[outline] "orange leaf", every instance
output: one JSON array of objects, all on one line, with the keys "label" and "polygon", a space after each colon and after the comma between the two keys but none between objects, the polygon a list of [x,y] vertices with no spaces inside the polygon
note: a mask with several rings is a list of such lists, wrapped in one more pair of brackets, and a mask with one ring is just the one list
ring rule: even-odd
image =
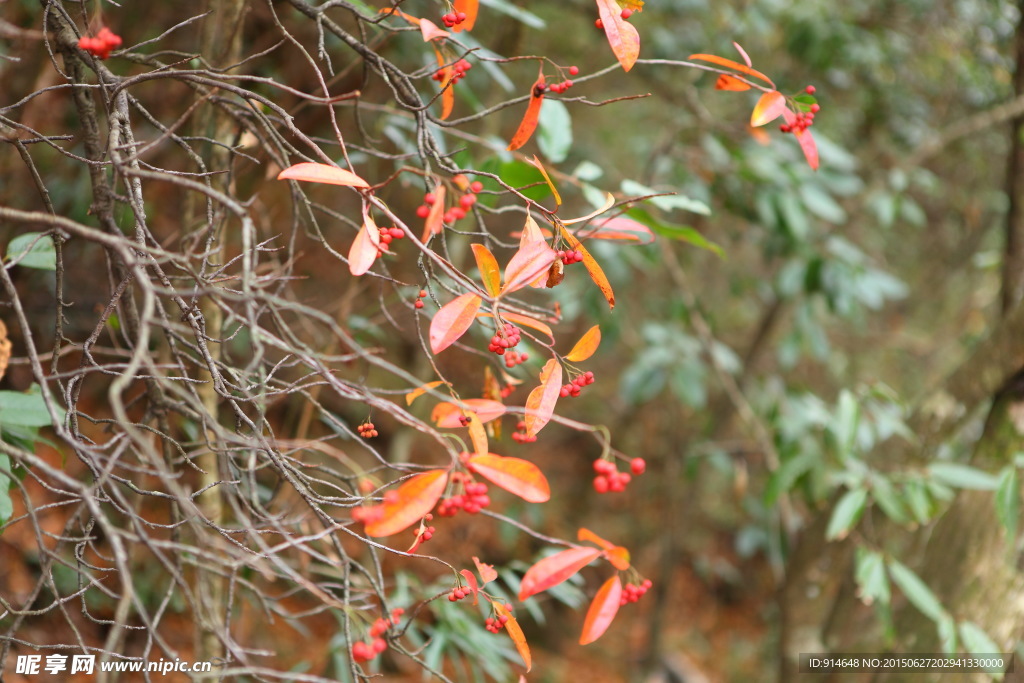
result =
[{"label": "orange leaf", "polygon": [[378,537],[389,536],[404,530],[424,517],[435,505],[443,493],[447,483],[447,470],[431,470],[414,476],[402,484],[395,490],[387,493],[383,504],[375,508],[379,511],[372,520],[367,522],[365,529],[367,536]]},{"label": "orange leaf", "polygon": [[[466,405],[466,410],[474,412],[483,424],[499,417],[505,413],[506,409],[504,404],[494,400],[473,398],[463,400],[462,403]],[[452,402],[447,402],[436,405],[432,412],[431,419],[440,428],[455,428],[463,426],[459,419],[463,414],[463,408]]]},{"label": "orange leaf", "polygon": [[454,9],[455,13],[462,12],[467,16],[463,22],[453,27],[453,32],[458,32],[471,30],[475,24],[479,9],[479,0],[455,0],[454,5]]},{"label": "orange leaf", "polygon": [[775,87],[774,83],[766,76],[762,73],[750,67],[725,58],[714,55],[706,54],[692,54],[687,59],[704,61],[735,70],[741,73],[756,77],[766,82],[773,88]]},{"label": "orange leaf", "polygon": [[750,124],[753,127],[758,127],[766,124],[778,118],[786,108],[786,101],[784,96],[777,91],[771,91],[763,94],[759,99],[752,113]]},{"label": "orange leaf", "polygon": [[819,157],[816,143],[811,133],[805,130],[796,130],[794,133],[807,160],[811,168],[816,171],[819,167]]},{"label": "orange leaf", "polygon": [[432,40],[447,38],[450,34],[437,26],[432,22],[426,19],[420,19],[419,24],[424,42],[428,42]]},{"label": "orange leaf", "polygon": [[532,658],[529,647],[524,634],[516,619],[506,607],[501,602],[492,602],[496,613],[499,617],[507,615],[508,619],[505,624],[505,628],[516,647],[525,664],[528,672],[532,667]]},{"label": "orange leaf", "polygon": [[594,597],[586,616],[582,633],[579,641],[580,645],[586,645],[598,639],[608,628],[619,610],[622,591],[622,582],[617,574],[605,582]]},{"label": "orange leaf", "polygon": [[494,484],[530,502],[538,503],[545,502],[550,499],[550,488],[547,480],[539,468],[531,462],[522,459],[487,453],[468,458],[468,468]]},{"label": "orange leaf", "polygon": [[519,249],[510,260],[505,271],[505,284],[501,291],[502,295],[508,294],[525,286],[547,272],[551,265],[557,258],[556,252],[543,241],[534,241]]},{"label": "orange leaf", "polygon": [[478,598],[479,586],[475,576],[472,572],[466,569],[460,570],[460,575],[465,579],[473,595],[473,604],[474,606],[478,604]]},{"label": "orange leaf", "polygon": [[616,546],[608,550],[606,558],[617,570],[624,571],[630,568],[630,552],[624,547],[620,546]]},{"label": "orange leaf", "polygon": [[527,399],[525,420],[527,433],[532,436],[537,434],[549,421],[559,396],[561,387],[562,367],[556,359],[550,359],[545,365],[540,374],[540,385],[531,391]]},{"label": "orange leaf", "polygon": [[566,359],[573,362],[580,362],[585,360],[592,356],[599,346],[601,339],[600,327],[596,325],[591,328],[583,335],[570,352],[566,355]]},{"label": "orange leaf", "polygon": [[370,188],[369,184],[364,180],[350,171],[326,164],[306,162],[294,165],[280,172],[276,179],[288,179],[356,187],[361,188]]},{"label": "orange leaf", "polygon": [[442,380],[429,382],[407,393],[405,397],[408,406],[410,404],[419,397],[425,394],[427,391],[443,384],[447,384],[448,383]]},{"label": "orange leaf", "polygon": [[524,247],[531,242],[541,241],[545,241],[545,237],[542,230],[533,218],[528,214],[522,233],[520,235],[520,248]]},{"label": "orange leaf", "polygon": [[644,244],[655,242],[655,236],[648,227],[639,222],[624,216],[606,218],[600,218],[594,221],[582,231],[576,233],[578,238],[583,237],[597,239],[634,241]]},{"label": "orange leaf", "polygon": [[463,294],[442,307],[434,316],[430,324],[429,337],[432,351],[436,354],[448,347],[464,334],[472,324],[483,300],[475,294]]},{"label": "orange leaf", "polygon": [[507,149],[511,151],[519,149],[530,139],[538,124],[540,111],[544,96],[544,92],[541,88],[546,84],[542,66],[541,71],[531,90],[529,103],[525,114]]},{"label": "orange leaf", "polygon": [[445,202],[446,188],[442,183],[435,187],[434,193],[436,198],[425,221],[424,231],[422,240],[425,244],[433,234],[440,234],[443,230],[443,217]]},{"label": "orange leaf", "polygon": [[609,45],[624,70],[628,72],[632,67],[638,58],[640,49],[640,41],[638,32],[629,22],[621,18],[621,8],[615,0],[597,0],[599,13]]},{"label": "orange leaf", "polygon": [[367,214],[366,220],[358,232],[351,246],[348,256],[350,273],[355,276],[360,276],[369,270],[375,262],[379,249],[379,231]]},{"label": "orange leaf", "polygon": [[[506,321],[516,323],[539,331],[549,336],[553,340],[553,332],[549,326],[543,322],[527,316],[508,312],[503,312],[502,316]],[[488,312],[479,312],[477,317],[486,317],[493,318],[493,314]]]},{"label": "orange leaf", "polygon": [[468,429],[474,452],[481,456],[488,454],[489,450],[487,434],[479,417],[474,412],[469,411],[466,416],[469,420]]},{"label": "orange leaf", "polygon": [[500,291],[500,282],[501,276],[499,267],[495,257],[492,253],[485,245],[479,244],[471,244],[477,264],[483,283],[488,294],[493,297],[496,297]]},{"label": "orange leaf", "polygon": [[598,286],[604,295],[609,304],[611,310],[614,308],[615,300],[614,293],[609,281],[598,263],[577,238],[560,225],[559,228],[564,238],[575,250],[579,250],[583,256],[583,263],[592,279]]},{"label": "orange leaf", "polygon": [[715,90],[736,91],[745,91],[750,89],[751,85],[733,76],[727,74],[723,74],[718,77],[715,86]]},{"label": "orange leaf", "polygon": [[550,556],[536,563],[527,571],[522,580],[518,597],[522,601],[533,595],[548,589],[564,581],[575,574],[588,564],[602,555],[602,550],[582,546],[565,550]]},{"label": "orange leaf", "polygon": [[604,539],[593,532],[586,528],[580,528],[578,531],[578,540],[582,542],[587,541],[594,543],[604,549],[609,550],[616,547],[614,544]]},{"label": "orange leaf", "polygon": [[498,574],[492,565],[481,562],[478,557],[474,556],[472,558],[474,562],[481,579],[481,585],[485,585],[487,583],[495,580],[498,578]]},{"label": "orange leaf", "polygon": [[557,205],[561,205],[562,201],[561,197],[557,189],[541,161],[540,161],[535,154],[531,159],[527,159],[526,161],[537,168],[541,173],[552,192]]},{"label": "orange leaf", "polygon": [[446,65],[446,57],[435,47],[434,49],[440,72],[442,77],[440,83],[441,88],[442,106],[441,120],[447,119],[453,110],[455,102],[454,88],[452,82],[455,72],[452,66]]}]

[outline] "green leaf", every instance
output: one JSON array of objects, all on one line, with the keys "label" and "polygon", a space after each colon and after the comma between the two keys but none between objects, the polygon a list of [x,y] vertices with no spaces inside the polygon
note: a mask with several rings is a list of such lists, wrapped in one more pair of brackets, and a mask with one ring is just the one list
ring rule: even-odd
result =
[{"label": "green leaf", "polygon": [[774,505],[780,495],[791,490],[800,477],[813,468],[820,460],[817,454],[808,451],[804,451],[793,457],[788,458],[773,472],[766,488],[765,501],[768,505]]},{"label": "green leaf", "polygon": [[538,143],[541,151],[552,163],[560,163],[566,159],[573,143],[572,121],[567,107],[560,101],[548,98],[539,113]]},{"label": "green leaf", "polygon": [[989,636],[984,629],[972,622],[968,621],[960,622],[958,630],[965,648],[969,652],[974,655],[995,654],[1001,652],[1000,648]]},{"label": "green leaf", "polygon": [[931,520],[933,504],[928,490],[922,482],[915,480],[905,482],[904,489],[905,499],[914,517],[918,522],[924,524]]},{"label": "green leaf", "polygon": [[900,524],[907,524],[910,520],[903,501],[892,482],[887,477],[880,475],[871,476],[871,488],[873,500],[889,518]]},{"label": "green leaf", "polygon": [[911,570],[901,563],[894,559],[890,559],[887,564],[892,578],[907,598],[917,609],[937,623],[948,617],[946,611],[936,596],[926,584]]},{"label": "green leaf", "polygon": [[858,595],[865,604],[869,605],[876,601],[884,605],[890,604],[891,594],[888,577],[885,571],[885,564],[881,553],[858,547],[856,559],[855,576],[858,587]]},{"label": "green leaf", "polygon": [[998,477],[977,468],[963,464],[947,462],[934,462],[928,466],[927,470],[932,477],[941,483],[956,488],[980,490],[995,490],[999,487],[1000,481]]},{"label": "green leaf", "polygon": [[51,418],[37,384],[33,386],[29,393],[10,391],[0,391],[0,426],[9,425],[32,427],[51,426]]},{"label": "green leaf", "polygon": [[840,457],[845,458],[849,456],[853,447],[857,429],[860,419],[860,410],[857,400],[851,392],[844,389],[840,394],[836,411],[834,424],[830,428],[836,440],[837,447]]},{"label": "green leaf", "polygon": [[13,514],[13,504],[9,494],[9,484],[11,483],[5,473],[10,471],[10,464],[8,456],[4,455],[0,455],[0,525],[4,524],[10,519]]},{"label": "green leaf", "polygon": [[[680,195],[671,194],[666,196],[659,196],[647,200],[660,209],[667,211],[678,209],[704,215],[710,215],[711,211],[705,202]],[[620,187],[623,192],[630,195],[643,196],[658,194],[662,194],[662,191],[651,188],[633,180],[628,179],[622,181]]]},{"label": "green leaf", "polygon": [[840,499],[834,510],[826,531],[826,540],[841,540],[847,536],[852,527],[856,525],[866,506],[868,491],[863,488],[858,488],[849,491]]},{"label": "green leaf", "polygon": [[6,260],[10,262],[20,258],[17,265],[46,270],[56,270],[56,253],[52,239],[39,232],[33,232],[20,235],[11,240],[8,245]]},{"label": "green leaf", "polygon": [[952,617],[946,616],[938,622],[938,633],[942,647],[942,651],[946,654],[951,655],[957,653],[959,648],[955,622]]},{"label": "green leaf", "polygon": [[724,251],[720,246],[708,240],[698,231],[692,227],[666,223],[658,220],[644,209],[634,208],[627,211],[625,215],[642,223],[652,230],[656,234],[668,238],[688,243],[692,245],[712,252],[720,257],[724,257]]},{"label": "green leaf", "polygon": [[1020,511],[1020,487],[1016,467],[1008,466],[1004,470],[999,479],[999,484],[994,499],[997,516],[1007,533],[1007,537],[1012,548],[1017,537],[1017,530]]}]

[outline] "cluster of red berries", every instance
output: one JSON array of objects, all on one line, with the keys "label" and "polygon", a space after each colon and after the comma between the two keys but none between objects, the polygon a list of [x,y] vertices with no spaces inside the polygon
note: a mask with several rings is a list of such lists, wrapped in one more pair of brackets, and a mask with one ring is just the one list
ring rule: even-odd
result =
[{"label": "cluster of red berries", "polygon": [[521,331],[516,326],[509,323],[504,323],[503,327],[493,335],[488,346],[488,350],[499,355],[504,355],[507,349],[513,348],[519,344],[521,340]]},{"label": "cluster of red berries", "polygon": [[[424,526],[422,525],[416,529],[415,534],[418,540],[418,543],[424,543],[430,540],[436,531],[435,526]],[[434,516],[430,513],[428,513],[424,516],[424,520],[428,522],[432,520]]]},{"label": "cluster of red berries", "polygon": [[569,383],[561,387],[559,394],[560,397],[575,397],[579,396],[582,388],[595,382],[594,372],[588,371],[579,375]]},{"label": "cluster of red berries", "polygon": [[462,23],[467,19],[466,12],[451,12],[442,16],[442,21],[446,27],[450,28]]},{"label": "cluster of red berries", "polygon": [[524,352],[520,353],[509,349],[504,355],[505,364],[507,368],[511,369],[525,362],[529,359],[529,354]]},{"label": "cluster of red berries", "polygon": [[557,94],[562,94],[574,85],[573,81],[570,79],[566,79],[561,82],[547,85],[537,86],[536,90],[539,90],[534,94],[538,96],[542,95],[545,90],[549,90]]},{"label": "cluster of red berries", "polygon": [[521,421],[517,423],[516,431],[512,433],[511,438],[518,443],[529,443],[537,441],[537,436],[528,434],[525,421]]},{"label": "cluster of red berries", "polygon": [[[495,634],[500,632],[501,628],[503,628],[510,618],[507,614],[503,614],[495,618],[493,617],[488,617],[485,621],[485,628],[490,632]],[[506,609],[510,607],[506,605]]]},{"label": "cluster of red berries", "polygon": [[373,659],[387,648],[387,642],[381,637],[393,624],[397,625],[405,611],[401,607],[392,611],[390,620],[381,618],[377,619],[372,626],[369,633],[371,642],[356,642],[352,648],[352,659],[357,662],[365,662]]},{"label": "cluster of red berries", "polygon": [[[620,15],[621,19],[628,21],[633,14],[633,10],[627,8],[621,10]],[[602,20],[599,17],[595,22],[596,28],[600,29],[604,29],[604,25]]]},{"label": "cluster of red berries", "polygon": [[357,433],[363,438],[371,438],[379,436],[379,433],[372,422],[366,422],[357,426]]},{"label": "cluster of red berries", "polygon": [[569,265],[583,261],[583,255],[581,251],[577,249],[578,250],[560,250],[556,252],[557,257],[561,260],[564,265]]},{"label": "cluster of red berries", "polygon": [[630,603],[636,603],[653,585],[651,580],[647,579],[640,584],[627,583],[623,588],[620,599],[620,607]]},{"label": "cluster of red berries", "polygon": [[453,481],[464,481],[464,493],[455,495],[441,500],[437,509],[437,514],[443,517],[453,517],[461,510],[474,515],[484,508],[489,506],[491,501],[488,495],[488,488],[486,484],[472,481],[468,475],[456,473],[451,476]]},{"label": "cluster of red berries", "polygon": [[630,463],[630,468],[633,474],[625,472],[619,472],[614,462],[602,459],[596,460],[593,465],[594,469],[597,474],[593,481],[593,486],[596,492],[602,494],[610,492],[622,492],[631,480],[633,475],[637,476],[644,473],[646,469],[646,463],[643,458],[634,458]]},{"label": "cluster of red berries", "polygon": [[[401,228],[395,227],[388,228],[379,228],[379,235],[380,243],[386,247],[388,245],[395,239],[402,239],[406,236],[404,232]],[[382,255],[380,251],[377,256]]]},{"label": "cluster of red berries", "polygon": [[512,394],[515,390],[515,386],[509,384],[501,388],[500,393],[501,398],[506,398]]},{"label": "cluster of red berries", "polygon": [[458,586],[451,591],[447,599],[451,602],[456,602],[464,598],[472,592],[469,589]]},{"label": "cluster of red berries", "polygon": [[427,291],[422,289],[418,293],[417,298],[414,303],[414,307],[418,309],[423,309],[424,305],[423,299],[427,297]]},{"label": "cluster of red berries", "polygon": [[[813,125],[815,116],[820,110],[820,106],[816,103],[811,105],[809,111],[805,112],[796,112],[795,119],[792,123],[787,123],[780,126],[780,131],[784,133],[791,133],[801,132]],[[815,86],[809,84],[804,91],[813,95],[816,90]]]},{"label": "cluster of red berries", "polygon": [[104,26],[93,39],[87,36],[81,37],[78,44],[79,48],[96,56],[103,61],[108,58],[113,49],[121,46],[123,39]]},{"label": "cluster of red berries", "polygon": [[[451,66],[451,83],[453,86],[464,77],[468,71],[472,68],[472,64],[465,59],[461,59]],[[448,68],[442,68],[433,74],[432,79],[442,83],[444,82]]]},{"label": "cluster of red berries", "polygon": [[[459,199],[458,205],[447,209],[442,219],[445,223],[452,224],[466,216],[468,212],[477,201],[477,194],[483,190],[483,182],[475,181],[468,185],[470,191],[462,195]],[[426,219],[431,212],[431,208],[437,201],[436,194],[427,192],[424,196],[424,203],[417,208],[416,215],[420,218]]]}]

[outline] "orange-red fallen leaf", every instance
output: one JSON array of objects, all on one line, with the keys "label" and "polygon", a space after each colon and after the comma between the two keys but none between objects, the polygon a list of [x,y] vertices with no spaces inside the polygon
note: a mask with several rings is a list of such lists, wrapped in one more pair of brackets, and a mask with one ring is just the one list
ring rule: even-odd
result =
[{"label": "orange-red fallen leaf", "polygon": [[481,585],[484,585],[498,578],[498,574],[492,565],[481,562],[477,556],[473,556],[472,558],[479,574],[481,579]]},{"label": "orange-red fallen leaf", "polygon": [[720,74],[716,81],[715,89],[718,90],[743,92],[750,89],[751,85],[733,76],[726,74]]},{"label": "orange-red fallen leaf", "polygon": [[580,362],[585,360],[592,356],[599,346],[601,339],[601,334],[599,326],[595,325],[586,332],[574,346],[570,352],[566,355],[566,359],[572,362]]},{"label": "orange-red fallen leaf", "polygon": [[[471,398],[462,401],[466,406],[466,410],[475,413],[481,422],[486,423],[503,415],[507,409],[503,404],[495,400]],[[431,419],[440,428],[455,428],[463,426],[459,419],[463,414],[463,408],[452,402],[447,402],[436,405],[432,412]]]},{"label": "orange-red fallen leaf", "polygon": [[704,61],[735,70],[741,73],[761,79],[774,89],[774,83],[764,74],[750,67],[725,58],[714,55],[697,53],[690,55],[687,59],[694,60]]},{"label": "orange-red fallen leaf", "polygon": [[541,66],[541,71],[536,81],[532,86],[527,110],[507,148],[508,151],[513,151],[522,147],[530,138],[534,132],[539,122],[539,115],[544,96],[545,77]]},{"label": "orange-red fallen leaf", "polygon": [[367,213],[365,219],[352,244],[348,256],[350,273],[355,276],[360,276],[369,270],[375,262],[379,249],[379,230]]},{"label": "orange-red fallen leaf", "polygon": [[533,595],[548,589],[564,581],[575,574],[588,564],[602,555],[603,551],[596,548],[582,547],[568,549],[550,556],[536,563],[527,571],[522,580],[518,597],[522,601]]},{"label": "orange-red fallen leaf", "polygon": [[797,139],[810,167],[816,171],[819,167],[819,157],[816,143],[811,133],[806,130],[799,130],[794,132]]},{"label": "orange-red fallen leaf", "polygon": [[505,269],[505,282],[501,291],[502,295],[508,294],[528,285],[528,284],[546,273],[551,264],[558,257],[555,251],[543,241],[533,241],[522,247],[513,255]]},{"label": "orange-red fallen leaf", "polygon": [[446,31],[441,29],[432,22],[426,19],[420,19],[419,24],[424,42],[428,42],[432,40],[447,38],[450,34]]},{"label": "orange-red fallen leaf", "polygon": [[460,571],[460,575],[465,579],[470,590],[473,596],[473,604],[474,606],[478,604],[478,598],[479,586],[475,576],[469,569],[464,569]]},{"label": "orange-red fallen leaf", "polygon": [[577,238],[560,225],[559,228],[564,238],[570,245],[574,249],[580,251],[583,256],[583,261],[584,265],[592,279],[602,292],[609,304],[611,310],[614,308],[615,298],[613,290],[603,270],[593,257]]},{"label": "orange-red fallen leaf", "polygon": [[612,50],[623,69],[627,72],[632,68],[639,56],[640,46],[639,34],[634,26],[620,17],[622,9],[616,0],[597,0],[599,15],[602,22],[607,39]]},{"label": "orange-red fallen leaf", "polygon": [[655,241],[655,236],[649,228],[636,220],[623,216],[605,218],[598,218],[585,228],[576,232],[578,238],[582,237],[596,239],[618,240],[639,242],[641,244],[648,244]]},{"label": "orange-red fallen leaf", "polygon": [[419,397],[423,395],[428,391],[439,386],[448,383],[442,380],[429,382],[409,392],[405,395],[405,399],[408,406]]},{"label": "orange-red fallen leaf", "polygon": [[467,462],[469,469],[498,486],[530,502],[538,503],[550,500],[550,486],[545,476],[535,464],[519,458],[505,457],[491,453],[470,457]]},{"label": "orange-red fallen leaf", "polygon": [[622,582],[617,574],[604,583],[595,596],[588,610],[579,643],[585,645],[595,641],[607,630],[619,610],[622,591]]},{"label": "orange-red fallen leaf", "polygon": [[508,619],[505,624],[505,629],[515,645],[517,650],[522,658],[528,672],[532,667],[532,658],[530,650],[524,634],[516,619],[506,607],[501,602],[492,602],[495,612],[499,617],[507,615]]},{"label": "orange-red fallen leaf", "polygon": [[416,475],[385,495],[383,503],[375,508],[378,512],[371,521],[367,521],[365,531],[368,536],[377,537],[389,536],[402,531],[418,521],[431,510],[440,498],[446,486],[448,471],[439,469],[429,471]]},{"label": "orange-red fallen leaf", "polygon": [[500,282],[501,276],[499,266],[493,254],[485,245],[479,244],[471,244],[477,264],[483,283],[488,294],[493,297],[497,296],[500,291]]},{"label": "orange-red fallen leaf", "polygon": [[758,127],[768,123],[783,115],[783,111],[787,109],[785,97],[779,91],[771,91],[763,94],[759,99],[752,112],[750,123],[751,127]]},{"label": "orange-red fallen leaf", "polygon": [[479,0],[455,0],[454,5],[454,9],[455,13],[462,12],[467,16],[463,22],[453,27],[453,32],[458,32],[471,30],[474,26],[479,10]]},{"label": "orange-red fallen leaf", "polygon": [[527,399],[525,408],[526,412],[525,419],[527,434],[532,436],[537,434],[550,420],[561,389],[562,369],[561,364],[555,359],[550,359],[541,370],[540,377],[540,385],[532,390]]},{"label": "orange-red fallen leaf", "polygon": [[470,437],[474,452],[479,455],[485,455],[489,453],[488,438],[482,422],[476,412],[468,411],[466,416],[469,420],[468,428]]},{"label": "orange-red fallen leaf", "polygon": [[448,347],[464,334],[472,324],[481,305],[482,301],[480,297],[474,294],[463,294],[442,307],[435,315],[430,324],[429,337],[432,352],[436,354]]},{"label": "orange-red fallen leaf", "polygon": [[445,208],[446,187],[442,184],[438,184],[435,188],[433,193],[436,197],[435,202],[430,208],[429,214],[425,220],[424,229],[422,240],[424,243],[428,241],[432,235],[439,234],[443,231],[443,216]]},{"label": "orange-red fallen leaf", "polygon": [[[506,321],[516,323],[539,331],[547,335],[553,340],[553,332],[550,326],[539,320],[524,315],[507,312],[501,314]],[[493,314],[486,312],[480,312],[477,317],[486,317],[493,318]]]},{"label": "orange-red fallen leaf", "polygon": [[561,197],[557,189],[541,161],[540,161],[536,155],[526,161],[537,168],[541,173],[547,184],[552,192],[557,205],[561,205],[562,201]]},{"label": "orange-red fallen leaf", "polygon": [[572,219],[565,220],[561,221],[563,225],[571,225],[577,223],[588,221],[606,211],[614,205],[615,201],[614,197],[610,193],[606,193],[605,202],[603,206],[584,216]]},{"label": "orange-red fallen leaf", "polygon": [[352,172],[331,165],[309,162],[304,162],[292,166],[280,172],[276,178],[281,179],[289,179],[362,188],[370,188],[369,184],[364,180]]}]

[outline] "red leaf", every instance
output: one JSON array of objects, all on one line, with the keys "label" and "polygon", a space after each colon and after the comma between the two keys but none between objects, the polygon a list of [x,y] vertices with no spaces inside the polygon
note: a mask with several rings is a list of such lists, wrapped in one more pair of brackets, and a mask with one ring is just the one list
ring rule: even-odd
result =
[{"label": "red leaf", "polygon": [[521,459],[488,453],[483,455],[477,455],[468,459],[469,469],[502,488],[530,502],[539,503],[548,501],[550,497],[549,483],[539,468],[531,462]]},{"label": "red leaf", "polygon": [[437,354],[452,344],[466,332],[472,324],[481,305],[482,301],[480,297],[474,294],[463,294],[442,307],[435,315],[431,322],[429,333],[430,344],[433,353]]},{"label": "red leaf", "polygon": [[474,606],[478,604],[478,598],[479,586],[475,575],[470,571],[466,569],[460,570],[460,575],[465,579],[473,595],[473,604]]},{"label": "red leaf", "polygon": [[523,248],[531,242],[540,241],[545,241],[545,235],[532,216],[528,214],[522,233],[519,235],[520,239],[520,248]]},{"label": "red leaf", "polygon": [[781,116],[786,108],[786,101],[784,96],[777,91],[771,91],[765,93],[761,96],[752,113],[750,124],[753,127],[758,127],[766,124]]},{"label": "red leaf", "polygon": [[452,82],[455,72],[452,66],[446,65],[446,59],[442,53],[436,48],[434,49],[442,78],[440,82],[442,103],[442,112],[440,117],[442,121],[448,118],[454,108],[455,100],[454,88]]},{"label": "red leaf", "polygon": [[649,228],[641,223],[625,216],[608,218],[600,218],[595,220],[584,229],[576,233],[578,238],[584,238],[635,241],[645,245],[655,241],[655,236]]},{"label": "red leaf", "polygon": [[716,81],[715,90],[736,91],[742,92],[750,89],[751,85],[733,76],[726,74],[721,74]]},{"label": "red leaf", "polygon": [[582,547],[568,549],[550,556],[536,563],[527,571],[522,580],[518,597],[522,601],[533,595],[548,589],[564,581],[575,574],[588,564],[602,555],[602,551],[596,548]]},{"label": "red leaf", "polygon": [[424,42],[428,42],[432,40],[447,38],[450,34],[437,26],[432,22],[426,19],[420,19],[419,24]]},{"label": "red leaf", "polygon": [[542,68],[537,80],[532,87],[527,110],[507,149],[511,151],[521,148],[530,138],[538,125],[541,106],[543,102],[544,92],[541,88],[545,85],[545,79]]},{"label": "red leaf", "polygon": [[276,178],[298,180],[363,188],[370,188],[369,184],[363,179],[351,172],[331,165],[308,162],[294,165],[280,172]]},{"label": "red leaf", "polygon": [[467,16],[463,22],[453,27],[453,32],[458,32],[471,30],[475,24],[479,9],[479,0],[455,0],[454,5],[454,9],[455,13],[462,12]]},{"label": "red leaf", "polygon": [[583,261],[584,265],[592,279],[602,292],[609,304],[611,310],[614,308],[615,298],[611,285],[599,264],[576,237],[567,231],[561,224],[559,228],[564,238],[575,250],[579,250],[583,256]]},{"label": "red leaf", "polygon": [[605,582],[594,597],[586,616],[582,633],[579,641],[580,645],[586,645],[598,639],[608,628],[619,610],[622,591],[622,582],[617,574]]},{"label": "red leaf", "polygon": [[556,359],[550,359],[545,365],[540,374],[540,385],[531,391],[527,399],[525,420],[527,433],[532,436],[537,434],[549,421],[559,396],[561,387],[562,367]]},{"label": "red leaf", "polygon": [[525,665],[528,672],[532,667],[532,658],[529,647],[524,634],[515,618],[502,602],[492,602],[495,612],[499,617],[507,615],[508,619],[505,624],[505,628],[516,647]]},{"label": "red leaf", "polygon": [[496,297],[500,291],[500,282],[501,276],[498,264],[493,254],[485,245],[479,244],[471,244],[477,264],[483,283],[488,294],[493,297]]},{"label": "red leaf", "polygon": [[592,356],[599,346],[601,339],[601,334],[599,326],[595,325],[586,332],[574,346],[565,358],[572,362],[580,362],[585,360]]},{"label": "red leaf", "polygon": [[639,34],[633,25],[621,18],[621,9],[616,0],[597,0],[597,4],[599,13],[609,45],[624,70],[628,72],[633,66],[639,56],[640,46]]},{"label": "red leaf", "polygon": [[[462,403],[466,405],[468,410],[474,412],[483,424],[502,416],[506,411],[505,405],[495,400],[474,398],[462,400]],[[459,419],[463,414],[463,408],[453,402],[439,403],[433,410],[431,418],[439,428],[455,428],[463,426]]]},{"label": "red leaf", "polygon": [[379,240],[379,233],[377,229],[369,229],[365,223],[358,232],[351,246],[348,256],[350,273],[355,276],[360,276],[369,270],[375,262],[379,249],[373,241],[374,236]]},{"label": "red leaf", "polygon": [[766,82],[773,88],[775,87],[774,83],[764,74],[750,67],[725,58],[707,54],[692,54],[687,59],[704,61],[735,70],[741,73],[758,78]]},{"label": "red leaf", "polygon": [[543,241],[532,241],[517,251],[510,260],[505,270],[505,283],[501,291],[502,295],[508,294],[525,286],[547,272],[553,262],[558,258],[556,252]]},{"label": "red leaf", "polygon": [[481,585],[485,585],[487,583],[495,580],[498,578],[498,574],[492,565],[481,562],[476,555],[472,557],[481,579]]},{"label": "red leaf", "polygon": [[[553,332],[550,327],[542,321],[523,315],[503,311],[502,316],[506,321],[517,323],[523,326],[532,328],[549,336],[553,341]],[[494,318],[493,313],[485,312],[479,312],[477,317],[485,317]]]},{"label": "red leaf", "polygon": [[816,171],[819,167],[819,158],[816,143],[811,133],[805,130],[796,130],[794,133],[807,160],[811,168]]},{"label": "red leaf", "polygon": [[430,207],[430,211],[425,221],[423,237],[421,241],[426,243],[432,235],[441,233],[443,229],[443,218],[445,203],[446,189],[443,184],[438,184],[434,191],[436,199],[434,204]]},{"label": "red leaf", "polygon": [[443,493],[447,483],[447,470],[431,470],[414,476],[400,485],[397,489],[386,494],[384,503],[371,509],[375,512],[372,519],[366,523],[365,531],[368,536],[377,537],[389,536],[404,530],[424,517],[435,505]]}]

